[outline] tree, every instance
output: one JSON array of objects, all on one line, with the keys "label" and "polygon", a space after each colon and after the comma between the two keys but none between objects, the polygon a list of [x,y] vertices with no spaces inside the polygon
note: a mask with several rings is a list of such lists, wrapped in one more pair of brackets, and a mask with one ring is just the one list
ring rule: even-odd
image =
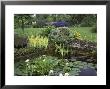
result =
[{"label": "tree", "polygon": [[26,25],[32,24],[32,15],[30,14],[15,14],[14,17],[15,28],[17,28],[21,27],[22,31],[24,32],[25,25],[28,24]]}]

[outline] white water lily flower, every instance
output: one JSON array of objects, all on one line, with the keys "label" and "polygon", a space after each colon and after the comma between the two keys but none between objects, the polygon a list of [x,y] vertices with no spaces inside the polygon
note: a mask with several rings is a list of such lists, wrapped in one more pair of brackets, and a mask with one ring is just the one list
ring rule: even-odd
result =
[{"label": "white water lily flower", "polygon": [[53,73],[53,70],[50,70],[49,73]]},{"label": "white water lily flower", "polygon": [[69,63],[66,63],[67,66]]},{"label": "white water lily flower", "polygon": [[24,62],[29,62],[29,59],[28,59]]},{"label": "white water lily flower", "polygon": [[69,73],[65,73],[64,76],[69,76]]},{"label": "white water lily flower", "polygon": [[45,59],[42,61],[45,62]]},{"label": "white water lily flower", "polygon": [[61,74],[60,72],[59,76],[63,76],[62,72]]},{"label": "white water lily flower", "polygon": [[68,59],[65,59],[65,61],[68,61]]}]

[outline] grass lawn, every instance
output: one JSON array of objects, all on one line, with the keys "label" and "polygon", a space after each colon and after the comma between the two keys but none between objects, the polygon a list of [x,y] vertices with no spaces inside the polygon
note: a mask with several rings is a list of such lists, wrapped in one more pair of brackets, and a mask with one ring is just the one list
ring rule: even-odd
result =
[{"label": "grass lawn", "polygon": [[92,27],[77,27],[73,28],[70,28],[72,33],[74,33],[75,30],[76,32],[80,33],[82,39],[92,41],[93,42],[97,42],[97,33],[92,33],[91,30]]},{"label": "grass lawn", "polygon": [[[92,33],[91,30],[92,27],[76,27],[74,28],[70,28],[72,33],[74,34],[74,31],[78,31],[76,32],[80,33],[82,39],[92,41],[97,42],[97,33]],[[24,35],[29,36],[34,35],[38,35],[45,29],[43,28],[25,28],[24,30],[24,34],[23,31],[20,29],[15,29],[15,33],[16,32],[20,35]]]},{"label": "grass lawn", "polygon": [[17,29],[14,29],[16,30],[14,31],[20,35],[24,35],[29,36],[34,35],[38,35],[42,32],[44,28],[25,28],[24,30],[24,34],[21,28]]}]

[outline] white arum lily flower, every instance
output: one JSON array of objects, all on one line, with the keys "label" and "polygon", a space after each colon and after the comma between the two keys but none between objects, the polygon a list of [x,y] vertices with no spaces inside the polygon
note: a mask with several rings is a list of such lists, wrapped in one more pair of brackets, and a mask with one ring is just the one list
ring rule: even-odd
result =
[{"label": "white arum lily flower", "polygon": [[24,62],[29,62],[29,59],[28,59]]},{"label": "white arum lily flower", "polygon": [[50,69],[49,74],[54,72],[52,71],[54,70],[51,70]]},{"label": "white arum lily flower", "polygon": [[69,76],[69,73],[65,73],[64,76]]},{"label": "white arum lily flower", "polygon": [[61,74],[60,72],[59,76],[63,76],[62,72]]}]

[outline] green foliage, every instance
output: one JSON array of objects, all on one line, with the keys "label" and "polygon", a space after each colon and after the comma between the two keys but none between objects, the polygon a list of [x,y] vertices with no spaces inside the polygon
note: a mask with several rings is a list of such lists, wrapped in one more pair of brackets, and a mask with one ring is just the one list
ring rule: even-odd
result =
[{"label": "green foliage", "polygon": [[95,23],[96,25],[97,17],[96,15],[95,15],[89,15],[85,17],[82,21],[80,25],[82,27],[92,27]]},{"label": "green foliage", "polygon": [[49,39],[54,42],[58,43],[62,43],[67,41],[69,38],[70,33],[70,29],[66,27],[61,27],[51,30],[51,31],[49,35]]},{"label": "green foliage", "polygon": [[56,50],[55,51],[60,53],[62,56],[62,60],[66,54],[68,54],[69,51],[68,48],[66,50],[63,43],[63,45],[60,44],[60,45],[55,44]]},{"label": "green foliage", "polygon": [[27,59],[24,63],[23,61],[15,63],[15,75],[34,76],[46,76],[44,75],[51,76],[59,76],[61,72],[62,74],[63,75],[65,76],[68,75],[66,76],[70,75],[68,76],[78,75],[78,74],[82,68],[85,69],[89,67],[92,68],[96,69],[96,64],[88,63],[79,61],[71,62],[70,62],[67,60],[60,59],[59,61],[56,57],[53,57],[44,55],[40,57],[32,60],[31,58],[31,60]]},{"label": "green foliage", "polygon": [[45,26],[46,26],[46,22],[42,20],[38,20],[34,26],[37,28],[41,28]]},{"label": "green foliage", "polygon": [[15,14],[14,17],[14,28],[20,28],[18,27],[22,28],[23,31],[26,25],[31,25],[32,19],[31,15],[33,14]]},{"label": "green foliage", "polygon": [[[84,40],[96,42],[97,36],[97,34],[96,33],[92,33],[91,31],[92,27],[73,27],[75,28],[70,28],[70,34],[73,38],[74,37],[75,31],[79,33],[80,33],[81,40],[82,39]],[[43,32],[45,28],[25,28],[24,30],[24,34],[21,29],[15,29],[15,32],[20,36],[31,36],[32,35],[37,36],[41,34],[43,33],[41,32]],[[54,39],[56,39],[57,42],[57,39],[56,38],[60,38],[58,40],[58,42],[61,38],[56,35],[52,34],[55,33],[59,33],[57,32],[58,30],[57,31],[52,29],[51,32],[50,30],[51,36],[49,33],[49,39],[50,39],[54,40],[52,41],[55,42]],[[67,37],[69,40],[70,38],[69,36],[69,38]]]},{"label": "green foliage", "polygon": [[49,22],[64,21],[69,23],[67,24],[70,26],[76,26],[80,24],[84,27],[85,26],[92,26],[95,21],[96,24],[97,16],[96,14],[15,14],[14,18],[14,22],[15,28],[22,27],[26,27],[24,26],[28,25],[34,28],[39,28],[39,27],[41,28],[45,26],[49,26],[46,24]]},{"label": "green foliage", "polygon": [[28,38],[25,36],[19,36],[19,35],[14,33],[14,47],[16,48],[20,48],[27,47],[28,42]]},{"label": "green foliage", "polygon": [[37,36],[41,34],[45,28],[26,28],[25,27],[24,32],[19,28],[14,30],[16,31],[15,32],[20,36],[28,36],[26,37],[30,36],[29,37],[33,35],[33,36]]},{"label": "green foliage", "polygon": [[33,14],[33,18],[32,27],[37,28],[44,28],[42,27],[47,26],[46,23],[46,19],[48,15],[46,14]]},{"label": "green foliage", "polygon": [[26,63],[23,61],[19,61],[21,62],[16,62],[14,65],[14,74],[17,76],[22,76],[20,75],[24,76],[29,75],[25,72],[27,72],[26,67]]},{"label": "green foliage", "polygon": [[[97,28],[96,24],[97,16],[94,14],[73,14],[75,15],[69,14],[48,14],[50,15],[42,14],[35,14],[34,16],[30,15],[25,15],[27,14],[21,15],[22,14],[18,14],[14,16],[14,27],[17,28],[15,31],[18,35],[20,37],[28,37],[28,40],[21,40],[15,37],[15,46],[17,43],[19,47],[20,44],[22,48],[25,44],[26,45],[28,46],[26,48],[14,49],[14,54],[15,60],[20,57],[20,61],[18,62],[15,61],[15,75],[34,76],[74,76],[72,75],[76,76],[79,74],[80,70],[81,69],[85,69],[89,67],[92,68],[97,69],[97,68],[96,64],[89,63],[85,62],[78,61],[70,62],[72,58],[71,54],[72,55],[74,56],[74,54],[80,58],[79,55],[82,55],[83,57],[83,54],[89,57],[88,59],[92,60],[93,59],[94,61],[94,58],[92,58],[91,59],[91,55],[96,57],[96,49],[94,52],[93,48],[91,49],[92,51],[87,53],[85,50],[79,50],[72,48],[75,45],[72,43],[77,43],[81,44],[80,47],[90,49],[90,46],[96,48],[95,44],[94,46],[90,45],[89,42],[90,41],[95,41],[96,43],[96,39],[97,35],[96,36]],[[55,21],[63,21],[68,23],[68,26],[71,26],[71,27],[71,28],[66,27],[62,27],[56,28],[52,26],[51,26],[53,22],[57,22]],[[84,43],[87,43],[88,41],[88,44],[83,47]],[[64,58],[71,58],[69,62],[68,60],[70,59],[66,59]],[[53,56],[57,56],[59,58],[57,58]],[[81,26],[81,27],[76,27],[75,26]],[[29,28],[29,27],[33,27],[34,28]],[[68,54],[70,54],[69,57],[68,56]],[[87,27],[83,27],[84,26],[86,26]],[[72,26],[74,27],[73,29]],[[82,41],[84,40],[85,42]],[[71,39],[72,37],[72,41]],[[70,50],[71,48],[71,52]]]},{"label": "green foliage", "polygon": [[56,28],[53,26],[46,26],[43,30],[41,34],[39,35],[46,37],[44,36],[48,37],[48,35],[49,35],[51,30]]},{"label": "green foliage", "polygon": [[81,39],[81,35],[78,31],[74,31],[74,36],[73,34],[74,39],[80,39],[81,41],[82,37]]},{"label": "green foliage", "polygon": [[34,37],[33,35],[30,37],[28,37],[29,42],[28,43],[29,47],[33,47],[44,48],[42,47],[47,48],[48,44],[48,38],[46,37],[38,36]]},{"label": "green foliage", "polygon": [[37,28],[37,25],[36,24],[32,24],[33,29],[34,28]]},{"label": "green foliage", "polygon": [[36,65],[35,70],[38,70],[36,71],[38,75],[48,75],[49,71],[54,69],[54,68],[57,64],[57,60],[54,59],[54,61],[52,57],[50,57],[42,56],[42,57],[35,59],[37,60],[32,63],[35,63],[35,67]]},{"label": "green foliage", "polygon": [[96,24],[94,25],[93,26],[91,30],[92,33],[97,33],[97,28]]},{"label": "green foliage", "polygon": [[70,29],[71,35],[72,33],[74,38],[75,31],[76,32],[80,33],[80,38],[83,40],[92,41],[93,42],[97,42],[97,34],[96,33],[92,33],[91,31],[92,27],[73,27],[75,28],[70,28],[71,30]]},{"label": "green foliage", "polygon": [[43,49],[44,50],[43,48],[38,48],[32,47],[28,47],[26,48],[14,49],[14,56],[17,57],[28,55],[34,53],[39,54],[39,51],[41,54]]},{"label": "green foliage", "polygon": [[16,74],[19,75],[21,74],[26,75],[31,75],[29,76],[34,75],[48,75],[49,71],[53,69],[54,69],[54,68],[57,64],[58,63],[56,59],[52,57],[49,56],[47,57],[44,55],[40,57],[33,60],[27,62],[27,60],[24,62],[22,61],[18,63],[20,64],[16,63],[15,64],[15,68],[16,72],[15,70],[15,76]]}]

